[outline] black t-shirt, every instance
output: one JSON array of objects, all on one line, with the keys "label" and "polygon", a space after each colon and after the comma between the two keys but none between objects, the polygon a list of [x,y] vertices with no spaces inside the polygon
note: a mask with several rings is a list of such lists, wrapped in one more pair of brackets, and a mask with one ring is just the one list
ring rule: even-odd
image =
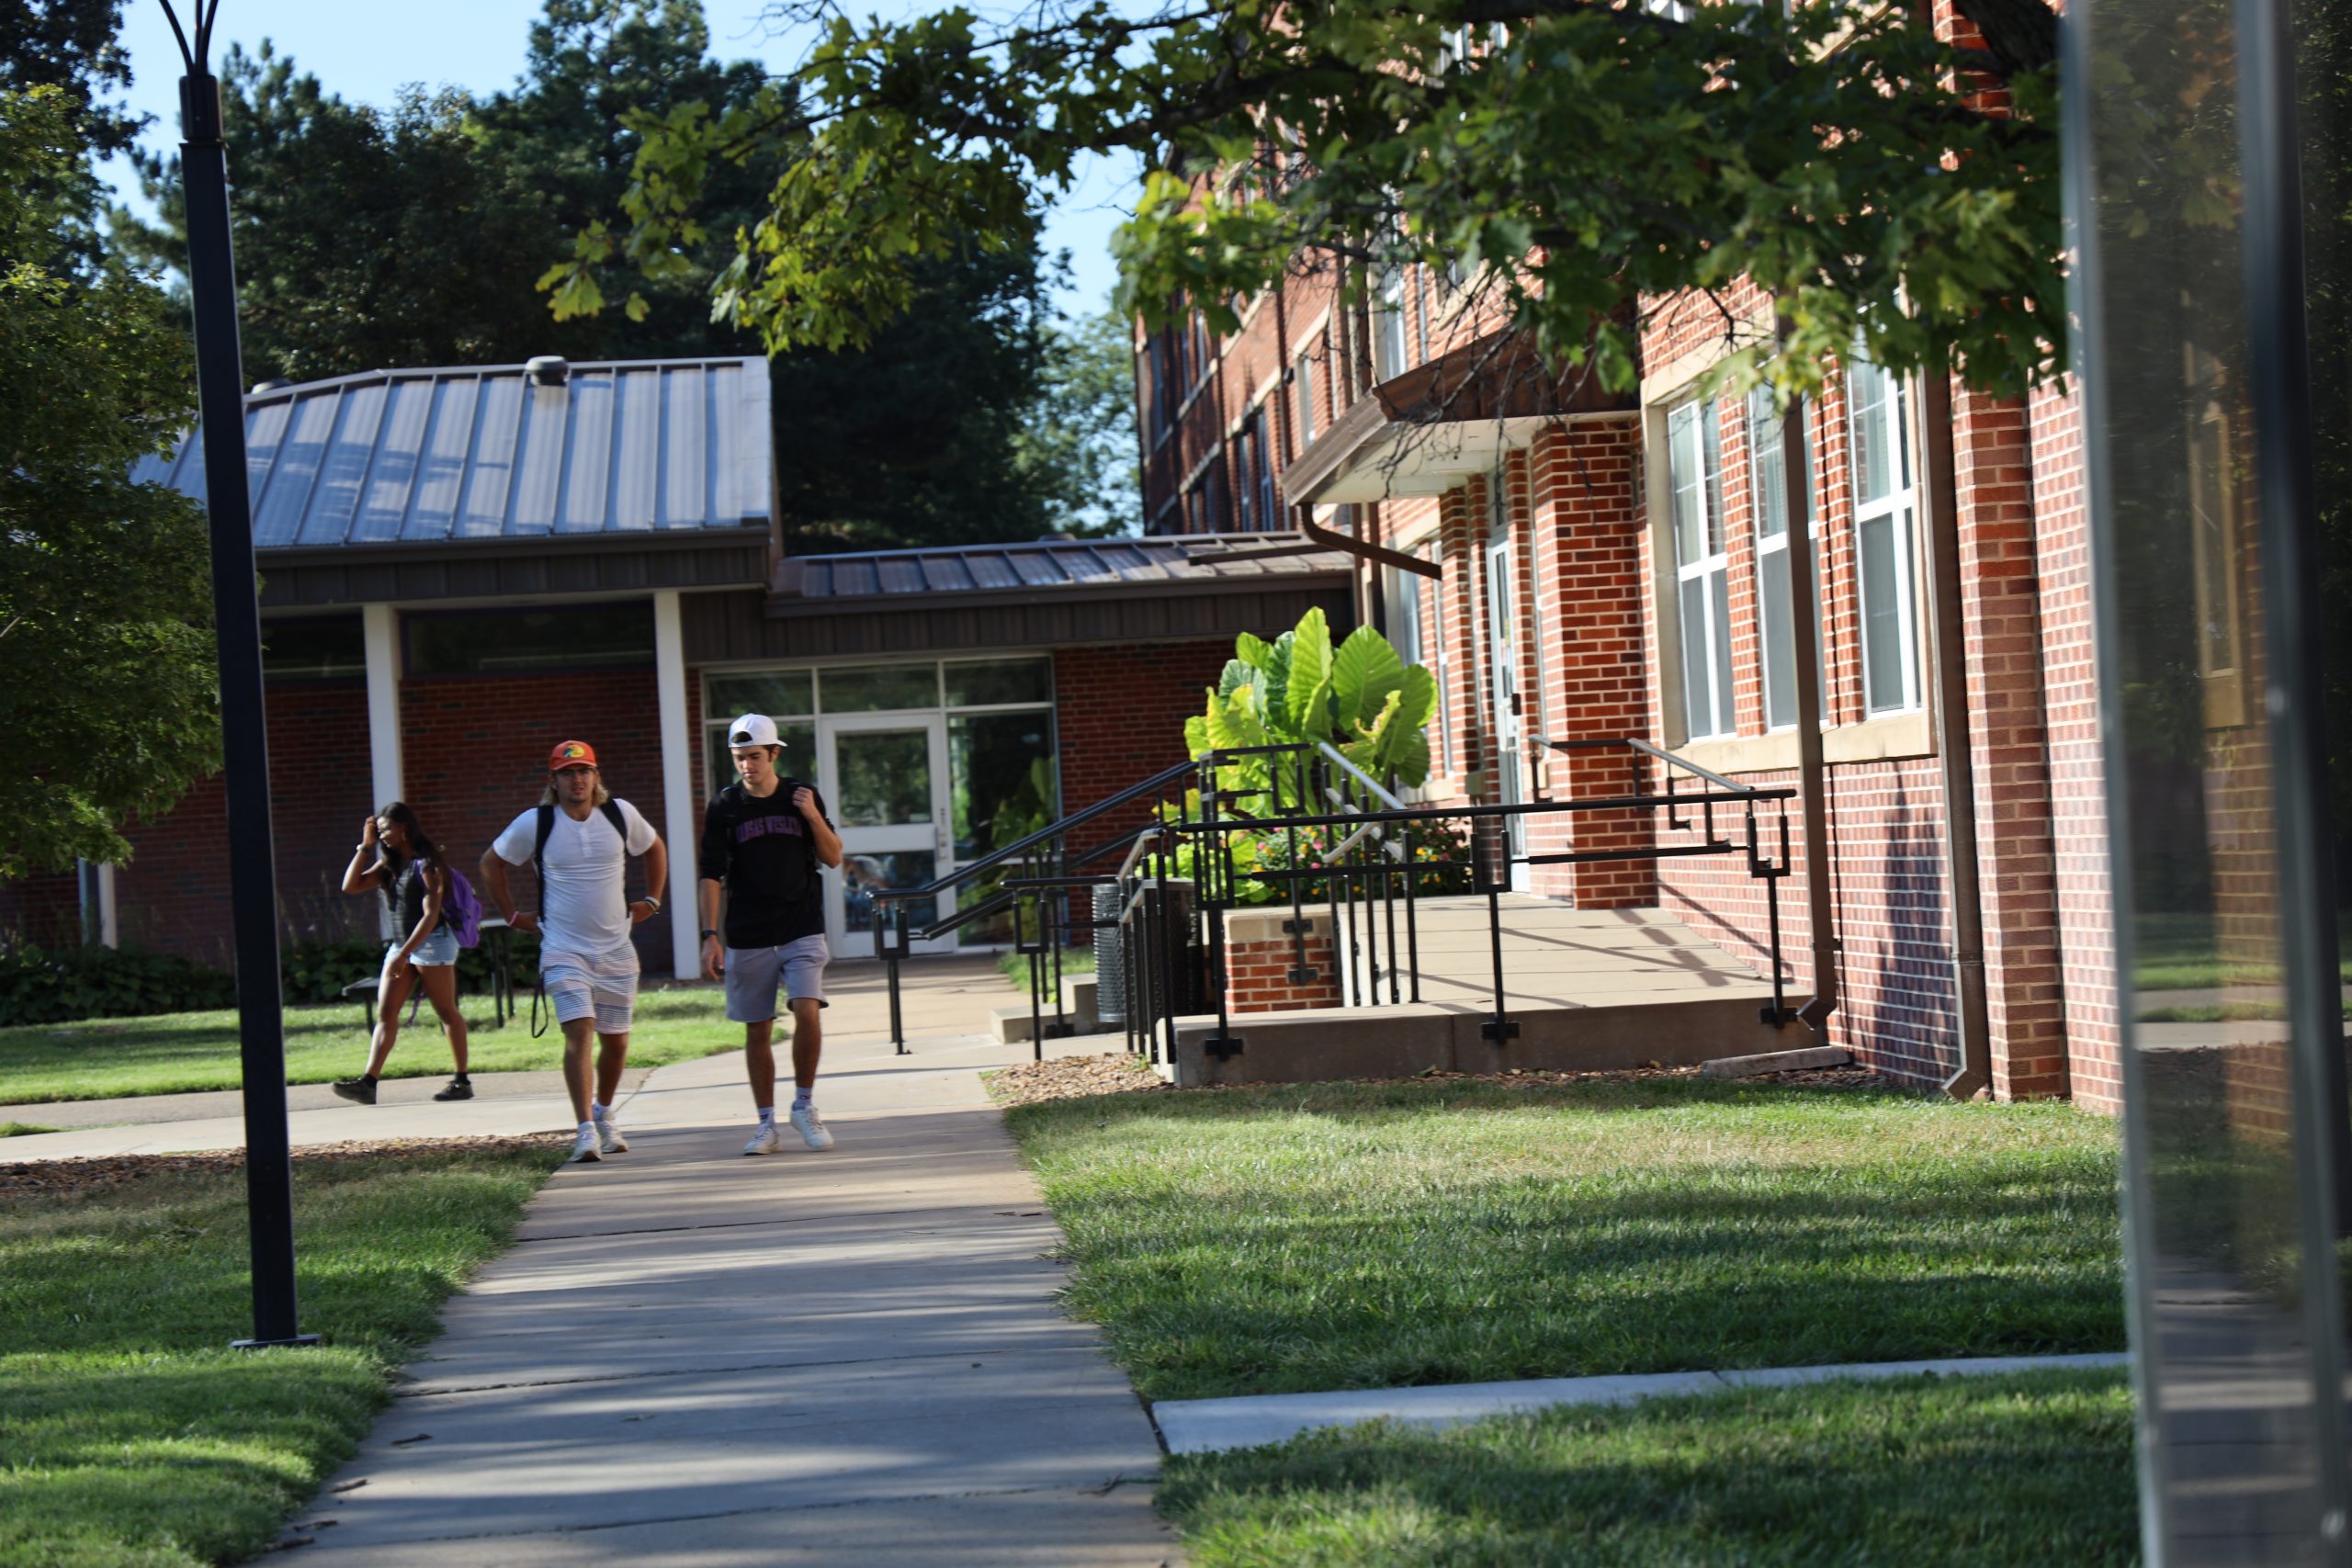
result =
[{"label": "black t-shirt", "polygon": [[[778,945],[824,931],[824,914],[814,839],[803,816],[791,804],[794,791],[808,784],[784,777],[775,791],[765,798],[751,795],[739,783],[724,788],[707,807],[699,856],[700,877],[723,883],[729,895],[723,925],[725,944],[733,949]],[[831,824],[820,795],[815,795],[816,811]]]},{"label": "black t-shirt", "polygon": [[[425,863],[413,859],[401,862],[383,886],[384,897],[397,924],[396,942],[404,942],[422,919],[429,882],[429,873]],[[435,930],[438,930],[442,920],[436,919]]]}]

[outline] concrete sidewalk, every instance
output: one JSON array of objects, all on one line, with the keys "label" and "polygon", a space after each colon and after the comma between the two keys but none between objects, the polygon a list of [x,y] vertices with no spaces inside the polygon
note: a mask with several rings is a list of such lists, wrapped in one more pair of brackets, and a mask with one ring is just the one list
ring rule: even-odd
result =
[{"label": "concrete sidewalk", "polygon": [[1149,1499],[1159,1455],[1148,1416],[1089,1327],[1059,1314],[1058,1234],[980,1088],[977,1068],[1028,1058],[1027,1048],[927,1042],[905,1058],[878,1043],[830,1050],[819,1100],[839,1140],[833,1152],[744,1158],[749,1107],[734,1055],[662,1068],[620,1109],[631,1152],[559,1172],[528,1210],[518,1244],[448,1306],[445,1329],[358,1454],[288,1532],[311,1555],[356,1565],[662,1563],[696,1568],[854,1562],[917,1568],[1003,1564],[1140,1568],[1179,1560]]}]

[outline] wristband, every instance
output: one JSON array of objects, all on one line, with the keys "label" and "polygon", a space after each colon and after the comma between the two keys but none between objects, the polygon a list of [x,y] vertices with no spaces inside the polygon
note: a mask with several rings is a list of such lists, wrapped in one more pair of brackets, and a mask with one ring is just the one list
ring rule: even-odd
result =
[{"label": "wristband", "polygon": [[650,893],[642,897],[641,901],[646,903],[653,912],[658,913],[662,907],[662,902],[658,897]]},{"label": "wristband", "polygon": [[705,928],[700,931],[699,936],[704,939],[714,939],[719,936],[719,931],[714,928]]}]

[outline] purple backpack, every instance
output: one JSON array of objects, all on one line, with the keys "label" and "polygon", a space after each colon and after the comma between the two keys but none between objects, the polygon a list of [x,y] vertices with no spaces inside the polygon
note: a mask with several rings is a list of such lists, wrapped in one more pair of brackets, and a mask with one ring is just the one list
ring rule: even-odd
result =
[{"label": "purple backpack", "polygon": [[473,888],[462,873],[453,868],[447,868],[448,888],[442,913],[443,924],[453,932],[459,946],[469,949],[478,946],[482,913],[481,903]]}]

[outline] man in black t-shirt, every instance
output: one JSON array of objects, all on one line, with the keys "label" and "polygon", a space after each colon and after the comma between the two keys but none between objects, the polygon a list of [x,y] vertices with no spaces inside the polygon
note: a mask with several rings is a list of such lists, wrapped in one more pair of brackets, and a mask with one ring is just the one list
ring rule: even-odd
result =
[{"label": "man in black t-shirt", "polygon": [[[747,713],[729,725],[729,742],[739,780],[718,793],[707,807],[699,859],[702,963],[706,977],[725,979],[728,1019],[745,1024],[747,1072],[760,1122],[745,1155],[775,1154],[784,1146],[773,1105],[775,1072],[772,1043],[778,990],[783,989],[795,1021],[792,1046],[796,1092],[789,1120],[811,1150],[828,1149],[833,1143],[812,1101],[821,1039],[822,971],[828,960],[820,866],[839,867],[843,849],[815,788],[776,772],[782,746],[772,718]],[[719,914],[722,887],[728,897],[722,944]]]}]

